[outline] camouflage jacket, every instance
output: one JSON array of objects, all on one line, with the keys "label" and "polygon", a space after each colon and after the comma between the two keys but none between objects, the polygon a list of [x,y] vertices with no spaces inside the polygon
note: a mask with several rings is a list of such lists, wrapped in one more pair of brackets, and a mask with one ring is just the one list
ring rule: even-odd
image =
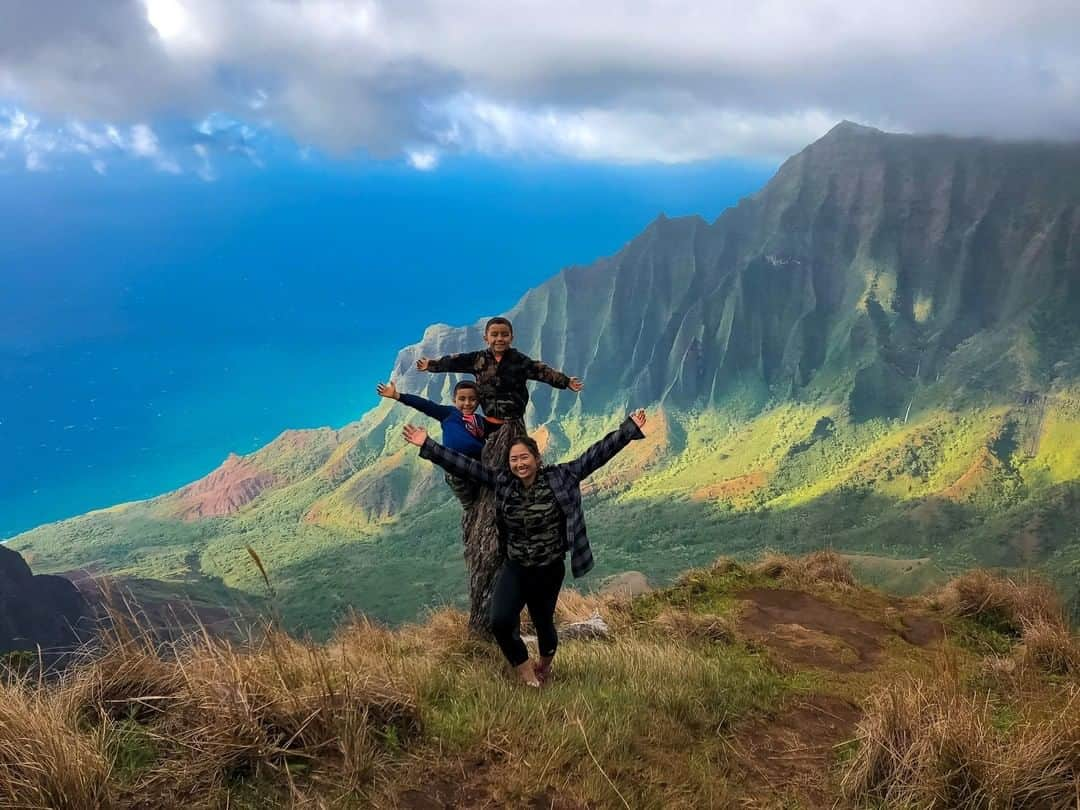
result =
[{"label": "camouflage jacket", "polygon": [[568,388],[570,377],[539,361],[533,360],[515,349],[509,348],[498,362],[490,349],[479,351],[448,355],[428,362],[428,371],[465,373],[474,375],[479,389],[479,399],[485,415],[503,420],[524,418],[525,411],[529,398],[526,382],[531,379],[546,383],[556,388],[564,389]]},{"label": "camouflage jacket", "polygon": [[[593,567],[594,561],[586,530],[579,483],[609,461],[633,440],[644,438],[644,434],[632,420],[628,418],[619,427],[591,446],[578,458],[567,463],[542,466],[537,475],[544,475],[561,510],[565,534],[571,550],[571,568],[575,578],[582,576]],[[475,481],[480,484],[494,488],[497,520],[502,551],[506,553],[508,530],[504,512],[511,498],[510,493],[518,480],[505,465],[496,471],[473,459],[448,449],[428,438],[420,449],[420,456],[437,464],[452,474]]]}]

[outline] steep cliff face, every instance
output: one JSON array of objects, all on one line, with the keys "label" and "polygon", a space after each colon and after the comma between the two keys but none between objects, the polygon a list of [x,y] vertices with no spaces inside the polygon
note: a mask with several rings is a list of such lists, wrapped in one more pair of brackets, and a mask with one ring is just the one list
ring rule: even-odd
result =
[{"label": "steep cliff face", "polygon": [[75,586],[68,580],[58,576],[34,575],[20,554],[0,544],[0,654],[16,650],[33,650],[40,645],[43,649],[69,647],[75,640],[73,629],[87,614],[87,606]]},{"label": "steep cliff face", "polygon": [[[913,386],[947,372],[957,348],[973,337],[986,344],[1003,335],[1010,344],[1026,331],[1036,349],[1013,369],[1015,388],[1041,387],[1054,375],[1053,364],[1076,359],[1065,333],[1080,307],[1080,151],[1078,147],[900,136],[845,123],[785,163],[762,191],[709,224],[699,218],[658,219],[616,255],[586,267],[571,267],[523,297],[511,313],[521,349],[589,380],[583,396],[537,388],[531,418],[540,423],[571,411],[606,413],[618,402],[660,402],[683,408],[723,404],[732,394],[749,395],[758,401],[819,390],[854,396],[853,407],[867,417],[900,402]],[[418,376],[409,369],[416,357],[481,347],[479,324],[467,328],[431,327],[419,344],[402,351],[395,368],[409,391],[420,387],[431,396],[446,394],[448,380]]]}]

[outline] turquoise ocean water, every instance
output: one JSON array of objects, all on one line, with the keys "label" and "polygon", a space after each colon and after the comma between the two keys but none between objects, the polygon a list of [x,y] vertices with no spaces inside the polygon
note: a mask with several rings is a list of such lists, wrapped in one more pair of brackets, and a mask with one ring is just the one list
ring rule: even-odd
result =
[{"label": "turquoise ocean water", "polygon": [[84,511],[159,494],[206,474],[230,452],[249,453],[287,428],[344,425],[375,405],[374,383],[389,371],[399,347],[417,340],[428,323],[462,324],[511,307],[523,292],[568,265],[614,253],[661,211],[671,216],[698,212],[710,219],[764,183],[774,167],[728,163],[648,168],[457,161],[426,174],[393,165],[309,161],[235,171],[215,183],[132,170],[103,178],[89,174],[7,175],[0,184],[0,538]]}]

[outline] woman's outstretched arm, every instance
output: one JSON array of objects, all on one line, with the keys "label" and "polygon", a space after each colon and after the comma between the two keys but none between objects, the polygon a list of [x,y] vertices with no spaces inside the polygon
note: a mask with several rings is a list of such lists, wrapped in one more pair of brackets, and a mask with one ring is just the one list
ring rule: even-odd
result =
[{"label": "woman's outstretched arm", "polygon": [[644,409],[637,409],[624,421],[618,429],[610,433],[587,449],[579,458],[564,465],[578,480],[582,480],[608,462],[631,441],[644,438],[641,428],[646,423],[646,415]]},{"label": "woman's outstretched arm", "polygon": [[403,430],[403,436],[407,442],[420,448],[419,456],[433,462],[453,475],[468,479],[493,488],[496,482],[496,472],[476,460],[449,449],[429,438],[426,429],[407,424]]}]

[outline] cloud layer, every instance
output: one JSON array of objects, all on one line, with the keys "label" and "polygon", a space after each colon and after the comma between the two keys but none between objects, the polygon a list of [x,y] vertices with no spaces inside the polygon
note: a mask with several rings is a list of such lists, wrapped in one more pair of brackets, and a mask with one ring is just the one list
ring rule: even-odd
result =
[{"label": "cloud layer", "polygon": [[[432,169],[446,152],[549,154],[590,160],[678,162],[725,156],[782,157],[845,117],[893,129],[1016,137],[1079,138],[1080,116],[1080,5],[1070,0],[954,0],[891,0],[730,3],[677,0],[598,0],[585,4],[563,0],[413,0],[407,3],[345,0],[41,0],[16,4],[0,31],[0,95],[18,109],[66,121],[123,122],[124,150],[167,170],[168,159],[144,122],[165,118],[203,122],[211,112],[255,128],[273,126],[299,142],[337,153],[362,151],[379,156],[403,156],[417,169]],[[188,156],[201,173],[213,174],[205,149]],[[44,162],[47,148],[26,151],[26,162]],[[0,127],[25,126],[13,113]]]}]

